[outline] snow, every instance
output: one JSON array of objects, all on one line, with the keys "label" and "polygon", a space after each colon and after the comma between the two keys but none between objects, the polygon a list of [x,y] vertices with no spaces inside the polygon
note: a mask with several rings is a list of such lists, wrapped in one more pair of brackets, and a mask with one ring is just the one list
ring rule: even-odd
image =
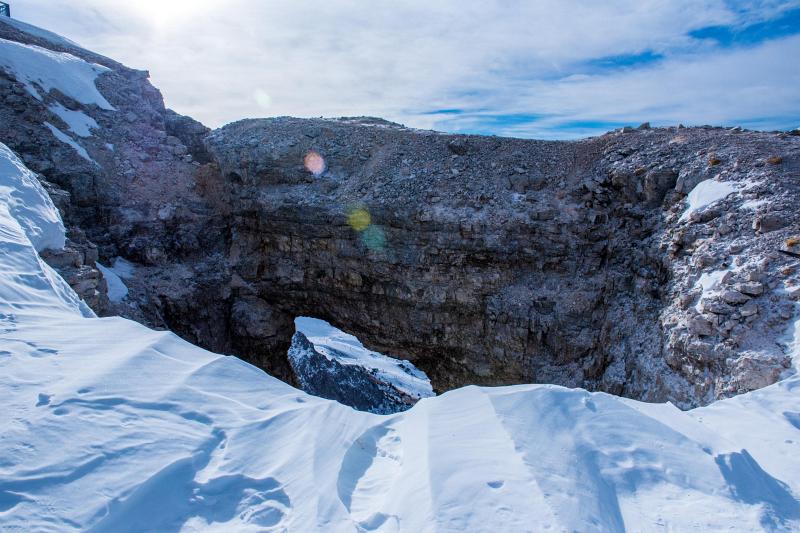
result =
[{"label": "snow", "polygon": [[56,52],[41,47],[0,39],[0,67],[9,72],[21,83],[25,86],[26,90],[38,100],[43,100],[38,88],[47,93],[53,89],[57,89],[66,95],[83,104],[95,104],[105,110],[115,110],[96,88],[95,79],[99,74],[109,71],[107,67],[89,63],[68,53]]},{"label": "snow", "polygon": [[121,257],[115,257],[110,268],[98,262],[95,264],[101,272],[106,280],[108,287],[108,297],[111,302],[118,303],[126,299],[129,291],[123,280],[124,279],[131,279],[134,275],[135,269],[135,265]]},{"label": "snow", "polygon": [[719,286],[720,282],[724,279],[725,275],[732,271],[731,267],[726,269],[715,271],[708,273],[702,273],[695,285],[695,288],[700,288],[702,293],[695,307],[698,312],[702,312],[701,307],[701,301],[706,298]]},{"label": "snow", "polygon": [[737,190],[735,184],[731,182],[718,181],[713,179],[709,179],[701,182],[692,189],[687,198],[687,208],[680,218],[680,221],[688,220],[693,213],[702,209],[728,196]]},{"label": "snow", "polygon": [[765,199],[751,199],[743,202],[741,207],[744,209],[753,209],[753,210],[757,209],[763,205],[766,205],[769,201]]},{"label": "snow", "polygon": [[118,274],[113,270],[105,266],[98,262],[96,262],[96,266],[106,280],[108,288],[108,297],[111,302],[118,303],[124,300],[128,294],[128,289]]},{"label": "snow", "polygon": [[[77,296],[58,274],[40,259],[37,252],[47,249],[62,249],[65,243],[65,229],[57,209],[35,176],[6,145],[0,143],[0,333],[6,334],[15,332],[15,314],[24,311],[46,317],[57,317],[67,314],[71,316],[95,316],[92,312]],[[9,339],[0,336],[0,366],[9,353],[5,348]],[[0,386],[0,399],[8,395],[8,390]],[[0,450],[0,470],[4,455]],[[0,503],[0,514],[3,508]]]},{"label": "snow", "polygon": [[85,148],[80,145],[66,134],[48,122],[43,123],[53,134],[58,140],[70,146],[83,158],[90,162],[97,164],[89,155]]},{"label": "snow", "polygon": [[170,332],[153,331],[123,318],[93,318],[65,283],[40,260],[32,242],[40,237],[37,228],[60,229],[56,211],[40,187],[20,178],[20,163],[6,150],[0,152],[0,183],[20,190],[0,193],[0,398],[5,416],[0,417],[0,530],[126,532],[149,531],[429,532],[628,531],[800,530],[800,377],[795,375],[764,389],[684,413],[669,404],[647,404],[603,394],[545,384],[492,388],[468,387],[423,400],[406,412],[384,416],[365,413],[302,393],[238,359],[215,354],[189,344]]},{"label": "snow", "polygon": [[115,273],[121,278],[126,279],[130,279],[134,277],[136,266],[135,264],[121,257],[115,257],[112,264],[111,270]]},{"label": "snow", "polygon": [[346,333],[332,326],[326,321],[309,317],[297,317],[295,321],[296,330],[304,334],[320,353],[345,365],[356,365],[373,370],[378,378],[417,398],[429,397],[434,395],[430,381],[423,371],[419,370],[410,362],[397,359],[366,349],[356,337]]},{"label": "snow", "polygon": [[54,33],[21,21],[18,19],[7,17],[0,18],[0,22],[10,25],[21,31],[33,36],[44,39],[52,43],[60,46],[82,48],[78,44],[72,41]]},{"label": "snow", "polygon": [[49,110],[61,118],[64,123],[66,123],[71,131],[81,137],[88,137],[92,135],[92,129],[99,129],[99,126],[95,120],[80,111],[71,110],[56,102],[47,107]]},{"label": "snow", "polygon": [[34,173],[27,169],[24,165],[6,145],[0,143],[0,206],[4,206],[11,216],[23,229],[36,250],[41,251],[47,249],[62,249],[65,243],[64,228],[60,215]]},{"label": "snow", "polygon": [[784,341],[787,353],[792,359],[794,372],[800,373],[800,304],[795,306],[795,315],[797,318],[792,322],[790,324],[787,330]]}]

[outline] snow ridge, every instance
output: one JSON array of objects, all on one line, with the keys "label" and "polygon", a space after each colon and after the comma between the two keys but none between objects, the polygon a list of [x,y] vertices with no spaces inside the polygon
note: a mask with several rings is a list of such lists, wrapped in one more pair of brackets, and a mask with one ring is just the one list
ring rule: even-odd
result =
[{"label": "snow ridge", "polygon": [[65,243],[64,226],[57,210],[39,182],[34,173],[27,169],[24,165],[8,147],[0,142],[0,205],[9,210],[8,225],[14,221],[22,227],[26,235],[37,251],[48,249],[62,249]]}]

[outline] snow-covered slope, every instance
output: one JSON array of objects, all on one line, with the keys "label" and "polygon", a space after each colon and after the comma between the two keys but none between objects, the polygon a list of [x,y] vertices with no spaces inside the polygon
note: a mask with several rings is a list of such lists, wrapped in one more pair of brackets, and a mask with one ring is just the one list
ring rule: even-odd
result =
[{"label": "snow-covered slope", "polygon": [[0,23],[9,25],[21,31],[46,40],[56,45],[80,48],[80,45],[64,37],[39,27],[31,25],[14,18],[4,17],[0,19]]},{"label": "snow-covered slope", "polygon": [[0,38],[0,65],[15,75],[16,79],[24,84],[27,91],[41,101],[42,96],[34,83],[46,92],[55,89],[83,104],[95,104],[103,109],[110,110],[114,109],[97,89],[94,81],[98,75],[109,70],[107,67],[89,63],[68,53],[56,52],[34,45],[28,45]]},{"label": "snow-covered slope", "polygon": [[410,411],[390,416],[371,415],[304,394],[237,359],[203,351],[166,332],[156,332],[122,318],[94,319],[36,254],[43,236],[61,228],[51,202],[5,147],[0,156],[0,312],[0,395],[4,416],[0,417],[0,531],[160,531],[423,532],[799,530],[800,522],[800,380],[794,376],[768,388],[685,413],[669,405],[644,404],[607,395],[543,385],[485,388],[469,387],[419,401]]}]

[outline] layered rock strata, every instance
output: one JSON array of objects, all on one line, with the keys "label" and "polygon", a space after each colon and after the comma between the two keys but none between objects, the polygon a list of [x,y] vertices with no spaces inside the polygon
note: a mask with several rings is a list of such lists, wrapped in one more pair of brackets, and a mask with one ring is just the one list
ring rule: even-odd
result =
[{"label": "layered rock strata", "polygon": [[[552,142],[450,135],[412,130],[374,119],[308,120],[283,118],[241,121],[213,132],[205,139],[233,205],[229,264],[243,291],[289,317],[313,314],[357,335],[370,349],[408,358],[427,373],[440,391],[472,383],[546,382],[601,390],[648,400],[671,400],[686,407],[773,382],[790,365],[778,340],[796,311],[797,261],[779,251],[800,228],[798,168],[800,164],[800,141],[791,135],[708,128],[629,129],[578,142]],[[705,187],[732,191],[705,207],[694,200]]]}]

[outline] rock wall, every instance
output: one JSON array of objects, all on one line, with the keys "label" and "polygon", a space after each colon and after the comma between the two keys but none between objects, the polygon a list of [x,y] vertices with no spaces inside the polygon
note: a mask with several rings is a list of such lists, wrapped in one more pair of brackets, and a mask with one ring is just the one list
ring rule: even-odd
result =
[{"label": "rock wall", "polygon": [[[41,177],[62,213],[70,239],[65,251],[44,254],[99,315],[124,315],[158,329],[173,329],[185,338],[219,352],[236,352],[229,320],[231,308],[225,292],[229,278],[222,256],[228,247],[225,220],[217,217],[195,175],[208,158],[201,143],[209,128],[165,108],[161,94],[148,82],[148,73],[130,68],[61,39],[38,32],[31,33],[14,21],[0,21],[0,39],[28,46],[27,52],[43,63],[60,56],[62,63],[80,66],[99,65],[104,68],[93,82],[109,106],[81,102],[67,95],[69,80],[55,80],[56,88],[38,80],[30,82],[38,97],[26,86],[24,74],[8,66],[6,58],[0,55],[0,137]],[[119,255],[138,264],[135,277],[129,280],[130,297],[120,305],[107,301],[104,283],[94,261],[109,262]],[[93,125],[87,131],[75,132],[66,118]],[[58,71],[68,77],[70,69]],[[60,139],[47,124],[59,131]]]},{"label": "rock wall", "polygon": [[[310,120],[280,118],[242,121],[212,132],[205,141],[227,187],[232,210],[229,264],[240,286],[233,293],[270,305],[273,314],[318,316],[359,337],[368,347],[393,356],[406,357],[424,370],[439,391],[473,383],[493,385],[523,382],[546,382],[597,389],[647,400],[671,400],[685,407],[773,382],[790,364],[777,340],[794,311],[797,260],[777,252],[800,227],[799,192],[800,139],[790,135],[707,128],[626,130],[578,142],[551,142],[450,135],[412,130],[374,119]],[[724,181],[736,192],[686,218],[686,194],[704,180]],[[720,284],[700,293],[709,273],[727,271]]]}]

